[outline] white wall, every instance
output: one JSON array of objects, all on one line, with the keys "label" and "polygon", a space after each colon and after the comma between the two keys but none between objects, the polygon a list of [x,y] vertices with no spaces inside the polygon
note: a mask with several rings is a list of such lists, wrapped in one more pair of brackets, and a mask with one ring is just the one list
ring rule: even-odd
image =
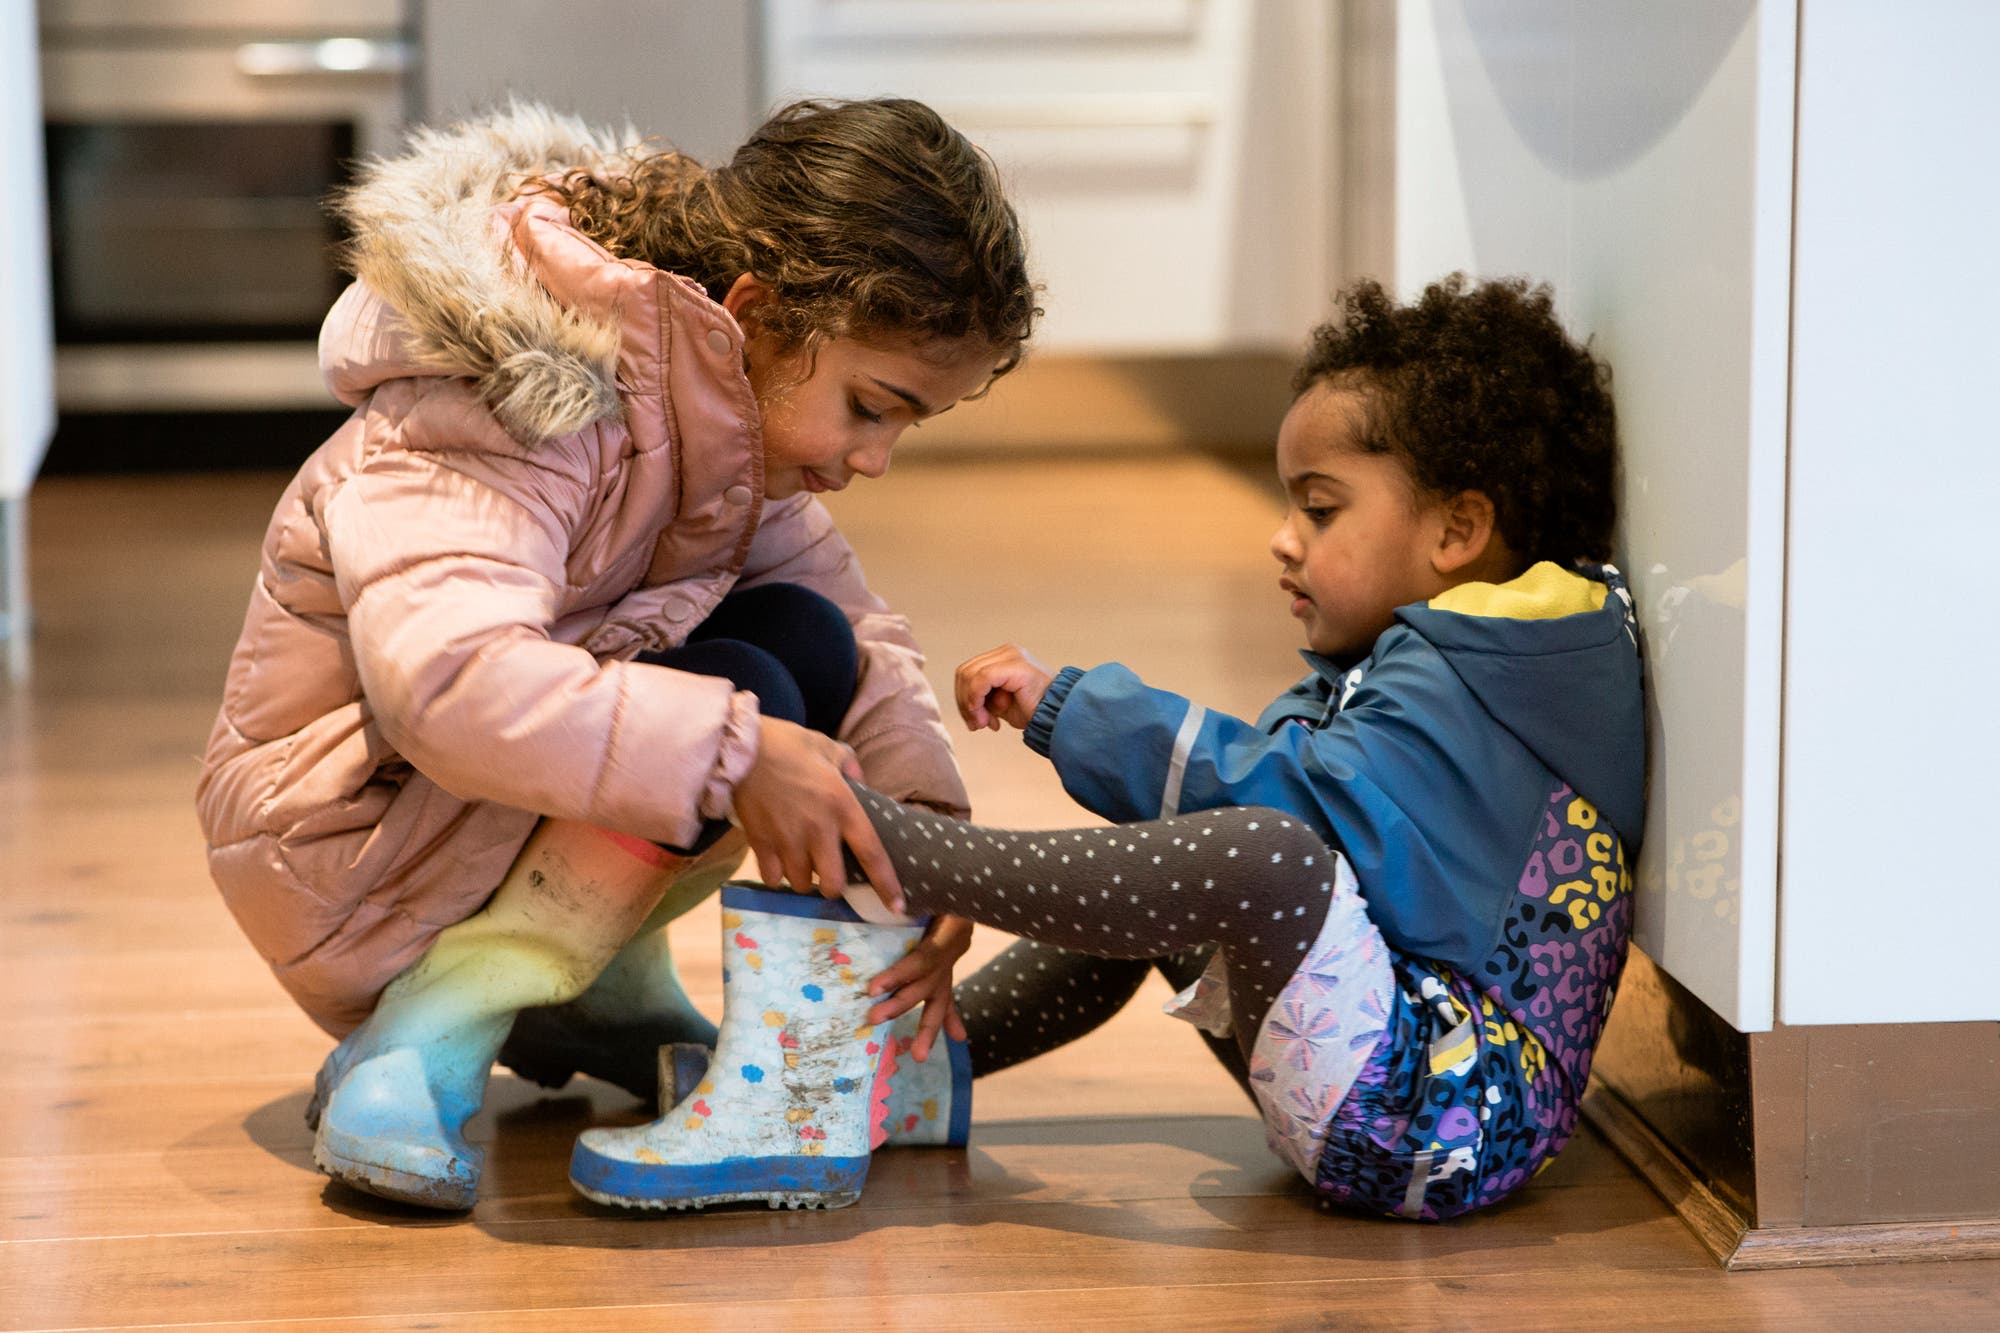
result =
[{"label": "white wall", "polygon": [[1534,0],[1406,0],[1397,8],[1395,283],[1405,296],[1453,268],[1488,277],[1520,272],[1553,283],[1564,320],[1612,364],[1626,468],[1621,553],[1645,622],[1652,725],[1648,835],[1639,866],[1638,943],[1738,1028],[1761,1029],[1772,1023],[1777,929],[1778,729],[1780,695],[1786,321],[1793,23],[1790,7],[1739,0],[1659,0],[1611,5]]}]

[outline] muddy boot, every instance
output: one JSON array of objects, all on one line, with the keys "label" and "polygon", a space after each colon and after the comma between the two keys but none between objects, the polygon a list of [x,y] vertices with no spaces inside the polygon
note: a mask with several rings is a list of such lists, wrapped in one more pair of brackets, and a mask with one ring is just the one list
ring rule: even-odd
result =
[{"label": "muddy boot", "polygon": [[[917,1062],[911,1054],[922,1011],[918,1008],[898,1017],[886,1031],[877,1078],[883,1117],[878,1126],[887,1136],[882,1146],[964,1147],[969,1137],[973,1079],[968,1044],[940,1033],[927,1061]],[[696,1043],[679,1043],[662,1047],[657,1061],[661,1114],[701,1086],[713,1053],[709,1046]]]},{"label": "muddy boot", "polygon": [[570,1178],[579,1191],[599,1203],[648,1208],[696,1208],[722,1203],[761,1201],[775,1207],[839,1207],[859,1198],[872,1149],[880,1139],[874,1102],[883,1036],[868,1024],[868,980],[917,944],[922,925],[868,925],[846,904],[737,884],[723,889],[724,1019],[716,1053],[699,1087],[653,1124],[627,1129],[592,1129],[580,1136],[572,1157]]},{"label": "muddy boot", "polygon": [[544,820],[484,908],[439,934],[423,957],[388,985],[368,1020],[339,1044],[320,1069],[307,1119],[315,1129],[314,1164],[334,1179],[382,1197],[433,1208],[464,1209],[473,1204],[484,1154],[463,1138],[464,1126],[482,1103],[491,1066],[520,1008],[568,1001],[583,990],[649,913],[680,861],[649,845],[576,822]]},{"label": "muddy boot", "polygon": [[673,959],[666,926],[711,896],[741,861],[745,845],[741,833],[733,831],[678,874],[634,938],[624,946],[587,990],[566,1004],[522,1010],[498,1056],[499,1063],[521,1077],[549,1088],[560,1088],[578,1072],[617,1085],[650,1105],[659,1102],[659,1052],[662,1047],[687,1042],[712,1049],[718,1029],[688,998]]}]

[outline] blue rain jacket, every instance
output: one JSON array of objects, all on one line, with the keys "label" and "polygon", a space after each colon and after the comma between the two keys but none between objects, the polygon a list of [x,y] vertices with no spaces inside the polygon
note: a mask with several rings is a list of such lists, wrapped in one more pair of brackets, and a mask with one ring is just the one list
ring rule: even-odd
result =
[{"label": "blue rain jacket", "polygon": [[[1470,974],[1495,953],[1552,788],[1565,784],[1594,805],[1635,857],[1644,822],[1644,735],[1640,661],[1628,593],[1616,569],[1588,565],[1574,573],[1544,562],[1510,583],[1464,585],[1427,604],[1403,606],[1364,661],[1347,669],[1307,651],[1311,672],[1249,723],[1147,685],[1123,665],[1063,669],[1052,682],[1026,733],[1027,743],[1052,760],[1067,791],[1086,808],[1116,822],[1229,806],[1264,804],[1306,819],[1353,866],[1371,917],[1393,948]],[[1583,597],[1595,608],[1558,615]]]}]

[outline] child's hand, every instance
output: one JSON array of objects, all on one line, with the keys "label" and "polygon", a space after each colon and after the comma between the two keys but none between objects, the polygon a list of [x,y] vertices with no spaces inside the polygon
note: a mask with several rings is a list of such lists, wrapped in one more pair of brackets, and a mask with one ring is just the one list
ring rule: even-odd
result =
[{"label": "child's hand", "polygon": [[817,890],[828,899],[840,897],[847,887],[841,845],[849,848],[887,907],[901,913],[905,906],[893,865],[846,778],[860,776],[859,766],[850,748],[818,732],[777,718],[761,718],[758,759],[736,788],[732,804],[766,884],[788,883],[797,892]]},{"label": "child's hand", "polygon": [[969,728],[998,730],[1003,721],[1023,731],[1027,728],[1053,676],[1043,665],[1018,646],[1008,643],[967,660],[957,668],[955,683],[956,702],[961,715]]},{"label": "child's hand", "polygon": [[911,1050],[917,1060],[927,1061],[940,1030],[961,1041],[968,1039],[964,1025],[955,1005],[952,988],[953,967],[969,948],[974,924],[963,918],[941,915],[932,919],[917,948],[869,981],[869,994],[883,997],[868,1012],[870,1024],[885,1024],[921,1003],[925,1008]]}]

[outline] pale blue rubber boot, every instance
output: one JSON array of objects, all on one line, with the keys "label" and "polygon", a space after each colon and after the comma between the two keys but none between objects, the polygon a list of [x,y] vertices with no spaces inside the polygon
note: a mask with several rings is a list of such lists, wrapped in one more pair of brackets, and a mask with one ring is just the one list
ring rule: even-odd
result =
[{"label": "pale blue rubber boot", "polygon": [[315,1079],[315,1098],[307,1119],[315,1127],[314,1161],[319,1170],[336,1180],[380,1197],[441,1210],[465,1210],[474,1205],[484,1152],[465,1141],[462,1130],[482,1104],[493,1057],[506,1026],[490,1022],[460,1026],[450,1039],[367,1051],[384,1036],[361,1029],[330,1056]]},{"label": "pale blue rubber boot", "polygon": [[[927,1061],[917,1062],[910,1054],[921,1019],[921,1008],[899,1016],[889,1028],[877,1073],[877,1102],[881,1107],[879,1127],[885,1135],[883,1146],[963,1147],[969,1140],[973,1076],[967,1044],[941,1033]],[[677,1043],[660,1049],[659,1070],[662,1115],[695,1089],[705,1077],[713,1051],[698,1043]]]},{"label": "pale blue rubber boot", "polygon": [[520,1009],[571,1001],[585,989],[652,911],[669,879],[690,862],[667,854],[636,856],[626,848],[635,841],[568,821],[543,821],[487,904],[472,916],[440,932],[425,954],[385,987],[371,1016],[328,1056],[317,1077],[306,1121],[315,1129],[314,1162],[322,1172],[350,1186],[392,1200],[438,1209],[467,1210],[475,1200],[484,1154],[463,1137],[466,1124],[482,1105],[493,1062]]},{"label": "pale blue rubber boot", "polygon": [[865,1182],[871,1149],[881,1140],[873,1103],[885,1035],[867,1024],[867,981],[916,945],[923,926],[866,924],[847,904],[744,885],[727,885],[722,891],[725,1010],[717,1048],[704,1079],[658,1121],[635,1128],[586,1130],[573,1151],[569,1177],[579,1192],[600,1203],[639,1208],[698,1208],[721,1203],[764,1202],[773,1207],[839,1207],[856,1201]]},{"label": "pale blue rubber boot", "polygon": [[306,1120],[315,1129],[314,1162],[322,1172],[350,1186],[384,1198],[443,1210],[464,1210],[474,1204],[484,1153],[464,1140],[463,1128],[483,1102],[491,1066],[516,1010],[503,1002],[499,1012],[484,1002],[467,940],[441,937],[431,950],[386,989],[372,1017],[331,1052],[318,1073]]}]

